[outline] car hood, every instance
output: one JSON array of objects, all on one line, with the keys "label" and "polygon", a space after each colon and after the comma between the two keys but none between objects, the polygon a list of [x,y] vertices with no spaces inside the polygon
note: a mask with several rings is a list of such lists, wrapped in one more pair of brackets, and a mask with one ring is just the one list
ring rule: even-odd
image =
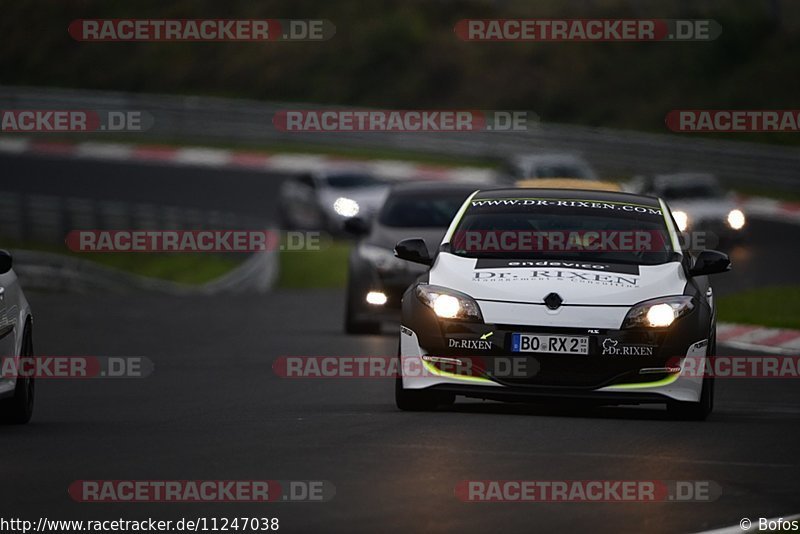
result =
[{"label": "car hood", "polygon": [[541,260],[510,260],[465,258],[442,252],[430,272],[430,283],[461,291],[478,300],[542,304],[545,296],[555,291],[562,299],[564,305],[629,306],[648,299],[683,293],[687,281],[680,262],[672,262],[650,266],[614,264],[599,262],[589,262]]}]

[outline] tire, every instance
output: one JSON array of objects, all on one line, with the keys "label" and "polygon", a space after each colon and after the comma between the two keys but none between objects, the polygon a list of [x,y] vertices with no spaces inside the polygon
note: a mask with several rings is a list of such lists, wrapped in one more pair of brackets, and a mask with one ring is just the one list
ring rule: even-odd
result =
[{"label": "tire", "polygon": [[345,332],[348,334],[358,335],[377,334],[381,334],[381,323],[368,321],[359,321],[355,319],[348,303],[345,315]]},{"label": "tire", "polygon": [[707,419],[707,418],[713,410],[714,382],[714,378],[704,378],[699,402],[689,402],[673,401],[669,403],[667,408],[670,416],[675,419],[680,420],[702,421]]},{"label": "tire", "polygon": [[421,390],[409,390],[404,388],[402,384],[402,379],[398,377],[395,382],[395,400],[397,408],[403,411],[432,411],[441,405],[452,405],[455,400],[455,395],[446,393]]},{"label": "tire", "polygon": [[[395,381],[395,400],[397,408],[403,411],[433,411],[440,405],[452,405],[455,401],[455,394],[422,390],[411,390],[403,388],[402,377],[397,377]],[[397,368],[402,369],[402,364]]]},{"label": "tire", "polygon": [[[675,419],[682,420],[703,421],[712,413],[714,405],[714,377],[703,377],[701,393],[699,402],[688,402],[672,401],[667,406],[668,412],[671,417]],[[716,355],[716,331],[715,331],[709,344],[709,349],[706,356],[712,357]]]},{"label": "tire", "polygon": [[[9,424],[25,424],[29,422],[33,413],[35,394],[35,382],[33,377],[22,377],[17,379],[14,396],[0,402],[0,416],[3,422]],[[25,331],[20,359],[30,359],[33,355],[32,336],[29,324]]]}]

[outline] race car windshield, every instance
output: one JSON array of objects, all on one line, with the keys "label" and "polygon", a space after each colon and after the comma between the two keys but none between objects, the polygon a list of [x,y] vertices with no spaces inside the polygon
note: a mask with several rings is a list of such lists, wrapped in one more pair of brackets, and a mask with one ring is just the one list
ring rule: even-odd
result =
[{"label": "race car windshield", "polygon": [[677,258],[660,207],[617,202],[569,199],[488,199],[472,201],[450,239],[450,252],[459,256],[474,258],[545,259],[563,259],[649,265],[661,264]]},{"label": "race car windshield", "polygon": [[404,228],[447,228],[456,213],[462,204],[467,195],[463,193],[444,196],[432,196],[428,194],[412,195],[400,195],[390,196],[386,201],[378,216],[379,224],[389,227]]},{"label": "race car windshield", "polygon": [[347,189],[373,187],[383,185],[383,183],[370,175],[364,174],[336,174],[325,177],[325,181],[330,187],[338,189]]}]

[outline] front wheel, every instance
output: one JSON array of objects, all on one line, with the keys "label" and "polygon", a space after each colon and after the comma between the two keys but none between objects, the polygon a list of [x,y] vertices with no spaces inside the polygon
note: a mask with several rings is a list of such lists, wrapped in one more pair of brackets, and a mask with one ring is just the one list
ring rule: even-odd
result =
[{"label": "front wheel", "polygon": [[[402,376],[397,376],[395,383],[395,400],[397,408],[403,411],[433,411],[440,405],[452,405],[455,401],[455,394],[451,393],[431,391],[427,390],[411,390],[403,387]],[[397,369],[402,369],[402,362],[398,350],[398,359],[401,362]]]},{"label": "front wheel", "polygon": [[[672,401],[667,406],[668,412],[674,419],[702,421],[706,419],[713,410],[714,404],[714,376],[706,376],[703,380],[700,398],[699,402],[690,402]],[[711,333],[707,357],[712,358],[716,356],[716,326]]]},{"label": "front wheel", "polygon": [[397,377],[395,385],[395,399],[397,408],[403,411],[432,411],[441,405],[452,405],[456,399],[454,394],[421,390],[413,390],[405,389],[402,384],[402,378]]},{"label": "front wheel", "polygon": [[672,401],[667,406],[668,412],[674,419],[701,421],[706,419],[713,410],[714,398],[714,377],[704,378],[699,402],[692,402]]},{"label": "front wheel", "polygon": [[345,332],[348,334],[362,335],[361,334],[381,334],[381,322],[363,321],[356,319],[355,314],[352,309],[354,307],[348,302],[345,313]]}]

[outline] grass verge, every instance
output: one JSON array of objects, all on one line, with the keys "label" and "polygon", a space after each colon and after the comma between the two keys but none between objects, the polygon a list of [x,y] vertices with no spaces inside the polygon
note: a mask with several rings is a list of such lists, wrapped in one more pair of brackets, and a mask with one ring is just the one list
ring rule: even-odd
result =
[{"label": "grass verge", "polygon": [[224,255],[193,253],[77,253],[55,245],[49,245],[32,242],[16,242],[0,239],[1,248],[38,251],[54,253],[90,261],[103,266],[138,275],[191,285],[200,285],[211,281],[229,272],[241,264],[245,257],[244,255]]},{"label": "grass verge", "polygon": [[800,286],[777,286],[751,290],[717,299],[720,321],[747,324],[761,325],[771,327],[800,329]]},{"label": "grass verge", "polygon": [[280,274],[276,286],[280,288],[305,289],[328,288],[345,288],[347,275],[347,262],[351,244],[346,242],[334,242],[320,250],[280,251]]}]

